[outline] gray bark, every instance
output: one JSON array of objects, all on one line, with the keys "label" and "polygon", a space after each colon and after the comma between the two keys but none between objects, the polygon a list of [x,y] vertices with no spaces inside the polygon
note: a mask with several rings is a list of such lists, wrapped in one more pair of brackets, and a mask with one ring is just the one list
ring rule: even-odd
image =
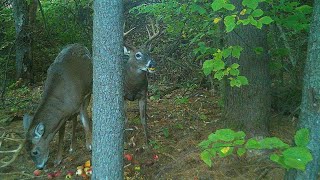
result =
[{"label": "gray bark", "polygon": [[122,1],[114,0],[100,0],[94,2],[93,40],[93,125],[93,150],[92,154],[93,170],[93,179],[111,179],[123,179],[123,129],[124,123],[123,100],[123,62],[121,58],[123,57],[123,29]]},{"label": "gray bark", "polygon": [[33,82],[32,68],[31,49],[31,40],[30,36],[31,36],[29,25],[29,13],[28,15],[29,9],[28,4],[26,0],[13,0],[13,11],[15,23],[16,37],[16,43],[15,41],[16,47],[16,78],[28,79]]},{"label": "gray bark", "polygon": [[304,71],[304,82],[302,96],[301,111],[299,123],[299,128],[308,128],[310,131],[310,142],[308,145],[308,147],[311,151],[313,157],[313,161],[308,164],[306,169],[303,173],[303,171],[292,170],[286,173],[285,179],[291,179],[303,180],[307,179],[314,180],[318,178],[318,173],[320,169],[320,28],[320,1],[315,1],[314,5],[313,20],[311,26],[309,38],[308,51],[307,59],[306,64]]},{"label": "gray bark", "polygon": [[[267,124],[269,119],[271,102],[270,101],[270,78],[268,66],[267,46],[266,48],[267,40],[267,34],[265,29],[261,30],[249,25],[247,26],[242,26],[227,34],[226,39],[226,44],[234,46],[239,45],[244,49],[241,53],[240,59],[231,59],[230,57],[228,64],[236,63],[240,64],[240,73],[248,79],[250,85],[242,86],[241,88],[231,87],[227,84],[225,87],[225,111],[224,115],[227,128],[228,127],[240,130],[244,130],[249,136],[266,136],[268,132]],[[256,54],[254,50],[257,47],[262,47],[264,51],[260,54]],[[233,0],[232,2],[240,9],[241,5],[241,1]]]}]

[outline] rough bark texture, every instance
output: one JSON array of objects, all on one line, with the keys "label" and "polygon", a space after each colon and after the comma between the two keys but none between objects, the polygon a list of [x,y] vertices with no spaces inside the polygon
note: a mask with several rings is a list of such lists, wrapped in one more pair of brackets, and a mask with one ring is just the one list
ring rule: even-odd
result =
[{"label": "rough bark texture", "polygon": [[315,1],[314,5],[313,20],[311,27],[309,39],[307,60],[304,72],[304,83],[302,95],[301,113],[300,116],[299,128],[308,128],[310,131],[310,142],[308,145],[308,147],[311,151],[314,160],[307,165],[306,171],[300,171],[292,170],[287,173],[285,179],[291,180],[295,179],[300,180],[312,180],[318,178],[318,173],[320,169],[320,28],[320,1]]},{"label": "rough bark texture", "polygon": [[[241,53],[240,59],[229,59],[229,64],[236,63],[240,64],[240,73],[248,78],[249,84],[240,88],[234,87],[230,87],[227,83],[225,91],[225,114],[226,126],[231,128],[244,130],[250,136],[264,136],[268,134],[267,124],[269,117],[269,112],[271,103],[270,100],[270,79],[268,65],[267,46],[266,48],[267,40],[267,34],[265,30],[266,29],[260,30],[255,27],[250,25],[246,26],[242,26],[229,33],[226,38],[226,44],[233,46],[240,45],[244,49]],[[256,54],[254,50],[257,47],[261,47],[265,50],[260,54]],[[241,5],[241,1],[234,1],[232,2],[239,8]]]},{"label": "rough bark texture", "polygon": [[122,40],[123,27],[122,18],[122,1],[114,0],[100,0],[94,2],[93,42],[93,128],[93,179],[123,179],[123,125],[124,121],[123,104],[123,62],[121,58],[123,53]]},{"label": "rough bark texture", "polygon": [[[17,79],[21,78],[23,79],[27,79],[32,82],[33,80],[32,69],[31,48],[31,40],[30,36],[31,36],[29,24],[29,8],[28,4],[26,0],[13,0],[13,11],[15,23],[16,37],[16,43],[15,41],[16,47],[16,77]],[[35,12],[37,11],[32,11]]]}]

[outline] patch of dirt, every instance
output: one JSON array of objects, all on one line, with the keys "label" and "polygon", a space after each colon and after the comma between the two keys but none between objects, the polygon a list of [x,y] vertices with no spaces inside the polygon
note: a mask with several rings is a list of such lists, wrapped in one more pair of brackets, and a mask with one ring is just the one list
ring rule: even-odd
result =
[{"label": "patch of dirt", "polygon": [[[158,100],[148,100],[148,127],[151,138],[150,146],[146,148],[142,127],[140,123],[138,107],[137,102],[129,102],[129,121],[125,128],[133,129],[125,132],[125,154],[131,155],[132,159],[125,158],[125,179],[192,179],[196,180],[201,179],[283,179],[284,171],[273,163],[268,160],[268,157],[241,157],[232,156],[225,158],[215,158],[211,168],[202,162],[199,156],[201,151],[197,146],[198,143],[207,138],[209,134],[222,127],[221,110],[219,106],[219,97],[213,96],[209,91],[203,90],[196,90],[188,91],[184,89],[178,89]],[[71,136],[71,131],[66,131],[64,146],[63,162],[57,167],[52,166],[57,152],[57,136],[49,147],[51,148],[50,157],[46,168],[36,179],[46,179],[48,173],[60,170],[62,174],[54,179],[64,179],[68,171],[76,171],[77,167],[83,164],[91,158],[91,153],[86,149],[85,144],[84,132],[81,126],[77,126],[77,130],[76,149],[71,153],[68,152]],[[23,149],[18,157],[10,166],[0,169],[0,179],[33,179],[33,172],[36,168],[24,149]],[[292,139],[294,131],[294,122],[297,120],[290,121],[286,118],[275,116],[272,120],[270,128],[270,132],[272,136],[276,136],[281,138],[286,142],[290,143]],[[22,116],[14,120],[9,123],[1,124],[0,135],[4,132],[13,134],[19,138],[23,138]],[[4,140],[0,151],[16,148],[17,144],[12,143]],[[73,175],[73,179],[82,179],[82,177]],[[70,121],[65,129],[71,129]],[[4,154],[0,154],[0,159],[4,158]]]}]

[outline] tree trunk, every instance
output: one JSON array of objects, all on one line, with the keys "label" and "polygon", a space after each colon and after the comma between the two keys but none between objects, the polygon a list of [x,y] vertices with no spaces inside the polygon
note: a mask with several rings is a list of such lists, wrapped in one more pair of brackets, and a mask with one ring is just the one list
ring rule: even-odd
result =
[{"label": "tree trunk", "polygon": [[[13,0],[13,11],[15,23],[16,37],[16,76],[17,79],[21,78],[30,82],[33,82],[32,61],[31,54],[31,34],[29,20],[29,9],[28,2],[25,0]],[[30,3],[33,4],[33,1]],[[37,11],[33,11],[34,13]]]},{"label": "tree trunk", "polygon": [[[226,126],[236,129],[245,131],[249,137],[256,136],[264,136],[268,135],[268,130],[267,125],[269,117],[271,104],[270,97],[270,78],[268,66],[267,46],[266,48],[267,40],[267,34],[265,29],[261,30],[250,25],[246,26],[242,26],[227,34],[226,43],[229,46],[233,46],[240,45],[244,49],[241,53],[240,59],[231,59],[230,57],[228,64],[236,63],[240,64],[240,73],[248,78],[249,84],[240,88],[235,87],[231,87],[226,83],[225,90],[225,110],[224,114]],[[260,54],[257,54],[253,49],[257,47],[262,47],[264,51]],[[233,4],[240,8],[241,6],[241,1],[233,0]]]},{"label": "tree trunk", "polygon": [[93,125],[93,150],[92,154],[93,170],[93,179],[123,179],[123,129],[124,125],[123,98],[123,60],[120,58],[123,57],[123,28],[122,1],[114,0],[100,0],[94,2],[93,40]]},{"label": "tree trunk", "polygon": [[292,170],[286,173],[285,179],[292,180],[292,179],[303,180],[307,179],[314,180],[318,178],[318,173],[320,169],[320,28],[320,1],[314,1],[313,21],[311,25],[308,48],[308,52],[306,64],[304,71],[304,82],[302,96],[301,112],[300,117],[299,124],[299,128],[308,128],[310,131],[310,142],[308,145],[308,147],[311,151],[313,157],[313,161],[308,164],[306,169],[303,173],[303,171]]}]

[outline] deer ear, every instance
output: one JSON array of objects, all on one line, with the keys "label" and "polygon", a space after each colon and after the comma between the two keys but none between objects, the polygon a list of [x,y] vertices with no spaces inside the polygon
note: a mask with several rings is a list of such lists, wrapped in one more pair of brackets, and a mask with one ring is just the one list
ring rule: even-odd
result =
[{"label": "deer ear", "polygon": [[130,50],[124,46],[123,45],[124,51],[124,55],[130,55]]},{"label": "deer ear", "polygon": [[45,127],[43,123],[41,121],[36,127],[34,133],[36,138],[41,138],[44,133],[45,129]]},{"label": "deer ear", "polygon": [[23,117],[23,125],[25,132],[26,130],[26,133],[29,128],[32,121],[32,119],[33,117],[28,114],[25,114]]}]

